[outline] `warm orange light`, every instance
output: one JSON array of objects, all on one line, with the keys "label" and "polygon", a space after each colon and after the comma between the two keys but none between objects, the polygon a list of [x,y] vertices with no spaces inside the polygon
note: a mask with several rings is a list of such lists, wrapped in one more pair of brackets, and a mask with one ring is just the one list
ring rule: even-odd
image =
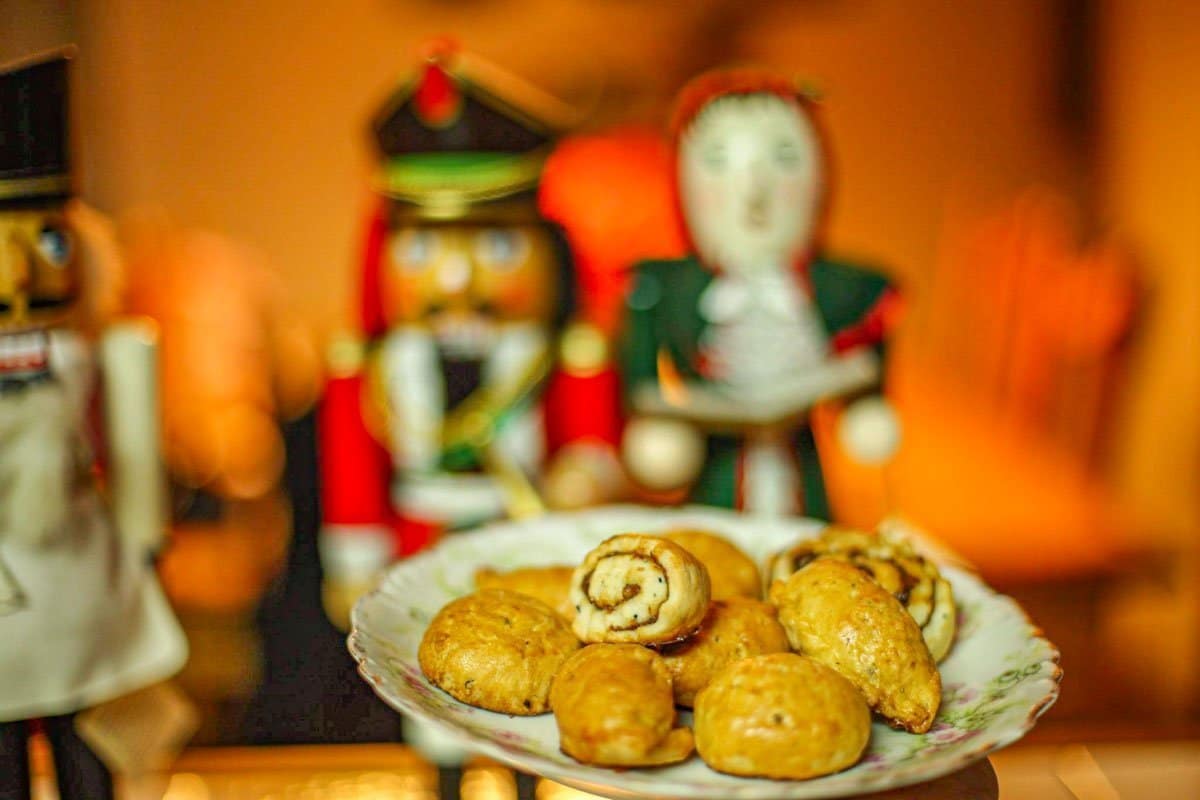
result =
[{"label": "warm orange light", "polygon": [[590,800],[594,797],[598,800],[600,796],[591,794],[560,784],[544,779],[540,779],[537,784],[535,792],[535,800]]},{"label": "warm orange light", "polygon": [[475,759],[466,766],[460,785],[460,794],[463,800],[516,800],[518,796],[515,776],[511,769],[484,759]]}]

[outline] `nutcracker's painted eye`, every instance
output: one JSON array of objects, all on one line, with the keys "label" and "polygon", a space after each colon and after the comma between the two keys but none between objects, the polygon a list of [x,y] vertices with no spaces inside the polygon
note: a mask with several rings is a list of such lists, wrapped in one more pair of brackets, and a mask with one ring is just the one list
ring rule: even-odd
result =
[{"label": "nutcracker's painted eye", "polygon": [[527,256],[530,246],[528,236],[521,230],[509,228],[491,228],[481,231],[476,238],[476,257],[482,265],[499,270],[513,269],[523,263]]},{"label": "nutcracker's painted eye", "polygon": [[391,245],[391,257],[394,264],[399,268],[406,271],[417,272],[423,271],[434,261],[439,245],[438,234],[433,230],[422,228],[414,228],[401,231],[393,239]]},{"label": "nutcracker's painted eye", "polygon": [[38,235],[37,244],[38,250],[47,263],[55,267],[65,267],[69,262],[72,256],[73,244],[71,234],[63,228],[52,224],[44,225]]}]

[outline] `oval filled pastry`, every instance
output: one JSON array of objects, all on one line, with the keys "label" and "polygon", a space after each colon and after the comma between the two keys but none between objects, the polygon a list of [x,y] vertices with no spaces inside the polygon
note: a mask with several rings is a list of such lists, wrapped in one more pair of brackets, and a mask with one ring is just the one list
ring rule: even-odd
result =
[{"label": "oval filled pastry", "polygon": [[942,576],[936,564],[917,553],[910,543],[901,537],[884,533],[874,534],[829,525],[817,538],[803,541],[771,557],[767,563],[767,586],[778,580],[786,580],[790,575],[821,556],[843,560],[867,572],[884,588],[895,596],[921,629],[923,637],[936,662],[942,661],[949,652],[956,633],[956,607],[950,583]]},{"label": "oval filled pastry", "polygon": [[550,701],[560,735],[560,746],[563,752],[582,762],[613,767],[650,766],[675,763],[686,759],[693,751],[693,735],[686,727],[675,727],[676,715],[672,694],[670,675],[660,656],[652,650],[633,644],[595,644],[583,648],[568,659],[555,678],[550,695]]},{"label": "oval filled pastry", "polygon": [[568,620],[573,618],[574,610],[569,597],[571,579],[574,569],[569,566],[551,566],[525,567],[502,572],[486,567],[478,569],[474,575],[475,589],[501,588],[536,598],[552,608]]},{"label": "oval filled pastry", "polygon": [[872,708],[893,725],[917,734],[929,731],[940,703],[941,688],[939,672],[915,621],[889,592],[853,565],[844,561],[822,556],[786,579],[772,584],[770,600],[779,610],[779,617],[793,649],[837,671],[857,687]]},{"label": "oval filled pastry", "polygon": [[580,646],[565,620],[542,602],[529,596],[501,589],[486,589],[452,601],[440,610],[424,633],[418,651],[418,661],[423,672],[430,681],[456,699],[473,706],[514,715],[535,715],[547,712],[550,686],[559,668]]},{"label": "oval filled pastry", "polygon": [[776,608],[767,603],[747,598],[735,597],[714,601],[699,630],[692,636],[681,642],[663,646],[660,651],[672,675],[675,703],[691,708],[697,693],[707,685],[717,673],[730,664],[745,658],[765,654],[789,651],[789,644],[786,635],[778,620]]},{"label": "oval filled pastry", "polygon": [[709,576],[700,561],[681,546],[661,538],[635,534],[622,534],[607,539],[589,553],[573,574],[570,595],[575,614],[573,630],[583,642],[619,642],[659,645],[683,639],[697,629],[708,609],[710,598]]},{"label": "oval filled pastry", "polygon": [[761,584],[758,568],[753,560],[729,540],[716,534],[701,530],[679,529],[662,533],[662,537],[683,547],[704,565],[709,575],[712,600],[718,600],[733,597],[745,597],[757,599],[761,596]]},{"label": "oval filled pastry", "polygon": [[790,653],[778,653],[743,659],[722,670],[696,698],[694,720],[696,748],[703,760],[714,770],[740,776],[761,776],[776,779],[806,779],[838,771],[854,765],[865,751],[870,735],[870,713],[863,697],[847,679],[817,661]]}]

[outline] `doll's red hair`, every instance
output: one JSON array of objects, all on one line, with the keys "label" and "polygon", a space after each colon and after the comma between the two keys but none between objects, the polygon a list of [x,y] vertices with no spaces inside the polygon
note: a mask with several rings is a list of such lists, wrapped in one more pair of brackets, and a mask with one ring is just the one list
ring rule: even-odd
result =
[{"label": "doll's red hair", "polygon": [[771,94],[799,107],[806,116],[813,117],[813,103],[808,97],[800,93],[793,81],[778,74],[763,69],[751,67],[742,67],[713,70],[702,74],[687,83],[678,96],[670,124],[671,138],[677,143],[679,138],[705,107],[721,97],[739,95]]}]

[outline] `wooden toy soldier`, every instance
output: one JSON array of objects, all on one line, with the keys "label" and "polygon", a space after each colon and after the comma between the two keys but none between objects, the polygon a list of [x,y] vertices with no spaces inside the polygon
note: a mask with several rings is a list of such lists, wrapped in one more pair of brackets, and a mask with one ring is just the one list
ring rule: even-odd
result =
[{"label": "wooden toy soldier", "polygon": [[571,123],[573,115],[560,101],[441,42],[413,77],[403,83],[374,120],[374,136],[382,163],[378,184],[381,199],[369,226],[364,256],[360,309],[362,341],[340,342],[334,349],[329,383],[320,413],[324,520],[322,548],[327,604],[336,618],[377,570],[396,557],[422,549],[443,533],[501,517],[540,511],[539,479],[549,471],[587,476],[600,486],[620,475],[615,453],[618,428],[615,370],[590,358],[587,331],[575,327],[560,337],[572,314],[575,281],[563,235],[538,213],[537,193],[542,167],[558,133]]},{"label": "wooden toy soldier", "polygon": [[88,271],[83,242],[73,224],[72,185],[67,156],[67,57],[55,57],[6,69],[0,75],[0,798],[27,798],[31,792],[27,739],[36,722],[46,734],[53,754],[59,796],[65,800],[113,797],[110,772],[76,730],[76,713],[166,679],[181,667],[187,653],[184,638],[157,584],[150,558],[166,528],[164,477],[160,463],[153,330],[133,324],[99,330],[100,276]]}]

